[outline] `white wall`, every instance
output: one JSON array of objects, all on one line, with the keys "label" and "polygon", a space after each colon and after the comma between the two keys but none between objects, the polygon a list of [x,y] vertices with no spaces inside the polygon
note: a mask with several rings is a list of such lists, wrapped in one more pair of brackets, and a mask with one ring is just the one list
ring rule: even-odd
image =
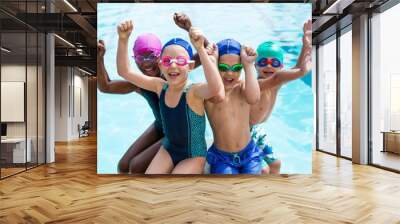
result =
[{"label": "white wall", "polygon": [[[44,88],[42,68],[41,66],[36,66],[29,65],[27,66],[19,64],[3,64],[1,67],[1,80],[5,82],[22,82],[26,83],[26,104],[22,108],[22,113],[26,113],[27,117],[26,121],[20,122],[6,122],[7,126],[7,137],[12,138],[25,138],[26,135],[31,145],[30,147],[32,152],[32,161],[35,162],[38,157],[39,159],[38,163],[44,163],[44,147],[45,143],[44,134],[45,134],[44,127],[45,123],[44,118]],[[1,110],[10,110],[10,108],[1,107]],[[7,97],[2,94],[2,98]]]},{"label": "white wall", "polygon": [[[4,81],[14,81],[25,82],[25,65],[20,65],[14,64],[16,65],[2,65],[1,68],[1,80]],[[25,137],[25,123],[23,122],[7,122],[7,137]],[[1,110],[5,110],[7,108],[1,108]]]},{"label": "white wall", "polygon": [[79,138],[78,128],[78,124],[83,125],[88,119],[88,78],[85,76],[77,69],[69,67],[56,67],[56,76],[55,107],[55,122],[56,124],[55,141],[67,141]]},{"label": "white wall", "polygon": [[[1,81],[8,82],[16,82],[14,81],[23,82],[27,83],[25,79],[26,73],[26,68],[28,75],[28,83],[30,88],[27,87],[27,105],[29,108],[27,115],[27,119],[29,123],[28,128],[32,127],[32,130],[34,130],[36,136],[36,122],[37,118],[36,111],[37,104],[36,93],[36,80],[32,80],[31,74],[36,74],[36,66],[27,66],[27,69],[25,65],[11,64],[8,65],[6,64],[1,66]],[[10,137],[25,137],[25,122],[7,122],[7,135]],[[41,70],[39,67],[39,74],[41,74]],[[1,108],[1,110],[5,110],[8,108]],[[30,132],[32,131],[28,130],[28,137]],[[34,121],[34,124],[30,123]],[[40,107],[41,105],[37,105]],[[31,112],[34,111],[35,113]]]},{"label": "white wall", "polygon": [[[80,72],[79,75],[75,75],[74,78],[74,83],[75,89],[74,87],[75,92],[74,93],[75,105],[74,110],[75,110],[73,122],[72,126],[74,127],[72,131],[73,136],[78,136],[78,130],[77,128],[78,124],[83,125],[85,121],[88,121],[88,77],[86,76],[82,77]],[[76,69],[75,72],[77,71]]]},{"label": "white wall", "polygon": [[68,119],[69,115],[68,110],[69,106],[68,99],[69,101],[68,91],[70,80],[69,73],[69,69],[66,67],[56,67],[55,70],[55,141],[68,141]]}]

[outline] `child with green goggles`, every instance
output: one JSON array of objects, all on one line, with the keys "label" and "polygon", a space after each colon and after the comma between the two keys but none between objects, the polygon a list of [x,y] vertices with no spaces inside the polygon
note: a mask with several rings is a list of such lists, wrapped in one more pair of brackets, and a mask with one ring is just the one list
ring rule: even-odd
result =
[{"label": "child with green goggles", "polygon": [[233,72],[237,72],[242,71],[240,70],[244,67],[243,66],[242,64],[235,64],[231,66],[230,66],[227,64],[223,63],[219,63],[218,66],[219,70],[223,72],[231,71]]}]

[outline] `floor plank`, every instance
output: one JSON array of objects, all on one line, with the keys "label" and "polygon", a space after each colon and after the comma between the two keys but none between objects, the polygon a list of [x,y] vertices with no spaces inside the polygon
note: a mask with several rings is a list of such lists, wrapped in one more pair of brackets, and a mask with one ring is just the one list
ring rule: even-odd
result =
[{"label": "floor plank", "polygon": [[211,223],[389,223],[400,223],[400,175],[369,166],[354,165],[349,161],[318,152],[313,153],[313,175],[267,176],[257,177],[244,175],[239,177],[172,177],[164,176],[150,177],[96,174],[96,137],[89,137],[66,144],[58,143],[56,147],[56,163],[42,166],[0,181],[0,223]]}]

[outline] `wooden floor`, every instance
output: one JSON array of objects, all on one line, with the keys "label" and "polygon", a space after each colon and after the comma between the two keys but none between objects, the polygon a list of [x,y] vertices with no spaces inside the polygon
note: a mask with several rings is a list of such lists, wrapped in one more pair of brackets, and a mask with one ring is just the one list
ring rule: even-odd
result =
[{"label": "wooden floor", "polygon": [[26,170],[24,166],[23,168],[0,168],[1,170],[1,176],[2,178],[5,177],[18,173],[22,171],[25,171]]},{"label": "wooden floor", "polygon": [[19,164],[15,167],[0,168],[1,170],[0,169],[1,174],[1,178],[4,178],[24,171],[27,169],[31,169],[37,166],[36,162],[35,164],[31,163],[27,163],[27,167],[25,167],[25,164]]},{"label": "wooden floor", "polygon": [[56,163],[39,167],[0,181],[0,223],[178,223],[375,223],[400,223],[400,175],[368,166],[351,165],[351,162],[318,152],[314,153],[314,162],[313,175],[295,175],[287,177],[275,176],[251,177],[253,176],[227,177],[143,177],[101,175],[96,175],[96,138],[91,137],[69,144],[58,144],[56,148]]},{"label": "wooden floor", "polygon": [[382,152],[378,150],[375,150],[373,156],[373,160],[374,164],[376,164],[387,167],[397,170],[400,170],[400,154],[397,154],[389,152]]}]

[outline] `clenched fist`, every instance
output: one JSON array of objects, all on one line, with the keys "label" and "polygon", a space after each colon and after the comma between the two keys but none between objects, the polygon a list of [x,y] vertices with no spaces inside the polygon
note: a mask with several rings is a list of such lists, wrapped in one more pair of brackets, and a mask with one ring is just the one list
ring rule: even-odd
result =
[{"label": "clenched fist", "polygon": [[128,39],[130,35],[133,30],[134,25],[132,20],[130,20],[128,21],[122,22],[122,23],[118,25],[117,30],[118,28],[118,34],[120,39]]},{"label": "clenched fist", "polygon": [[256,52],[253,48],[246,46],[242,46],[240,55],[242,64],[246,65],[253,64],[257,57],[257,53]]},{"label": "clenched fist", "polygon": [[173,17],[175,24],[179,27],[187,31],[189,31],[192,26],[191,22],[189,18],[186,14],[182,13],[175,13]]}]

